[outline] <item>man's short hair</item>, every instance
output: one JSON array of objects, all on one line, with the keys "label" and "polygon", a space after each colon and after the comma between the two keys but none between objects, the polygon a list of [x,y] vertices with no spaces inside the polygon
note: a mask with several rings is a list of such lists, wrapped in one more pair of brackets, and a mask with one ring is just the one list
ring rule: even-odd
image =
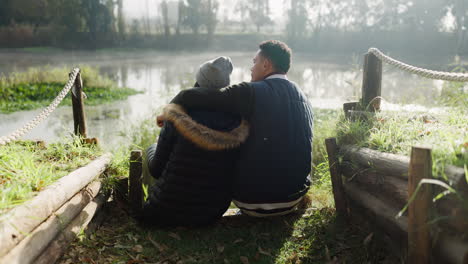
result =
[{"label": "man's short hair", "polygon": [[291,55],[292,51],[286,44],[280,41],[274,40],[263,41],[259,46],[260,50],[260,54],[271,61],[275,69],[276,70],[282,73],[286,73],[289,71],[291,63]]}]

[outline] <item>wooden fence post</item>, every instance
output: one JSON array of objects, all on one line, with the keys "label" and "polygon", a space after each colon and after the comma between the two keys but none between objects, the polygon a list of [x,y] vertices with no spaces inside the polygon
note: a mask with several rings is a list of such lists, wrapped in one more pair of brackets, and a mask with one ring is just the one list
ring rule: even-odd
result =
[{"label": "wooden fence post", "polygon": [[130,162],[129,179],[129,194],[128,192],[129,199],[129,203],[130,207],[133,211],[138,212],[142,209],[143,203],[143,199],[142,176],[142,150],[135,150],[131,152]]},{"label": "wooden fence post", "polygon": [[361,103],[364,110],[374,112],[380,110],[381,96],[382,70],[382,63],[375,55],[371,53],[366,53],[364,61],[363,81],[362,88],[362,98]]},{"label": "wooden fence post", "polygon": [[357,110],[359,105],[359,102],[348,102],[343,104],[343,108],[345,116],[346,119],[350,119],[351,115],[351,111]]},{"label": "wooden fence post", "polygon": [[347,218],[347,208],[344,190],[343,187],[341,174],[339,170],[339,163],[337,155],[338,155],[338,147],[336,143],[336,138],[326,138],[325,142],[328,155],[329,165],[332,183],[333,192],[336,210],[337,210],[337,215],[340,220],[343,220]]},{"label": "wooden fence post", "polygon": [[74,122],[74,131],[75,135],[79,136],[82,138],[87,138],[87,132],[83,100],[83,84],[80,71],[75,80],[74,86],[72,89],[72,102]]},{"label": "wooden fence post", "polygon": [[[423,184],[420,188],[414,201],[409,205],[408,214],[408,263],[414,263],[419,264],[426,263],[430,263],[431,249],[431,244],[429,220],[432,197],[431,186],[428,184]],[[411,158],[409,169],[408,188],[408,194],[411,198],[422,179],[428,178],[428,179],[432,178],[432,168],[431,149],[427,148],[412,147]]]}]

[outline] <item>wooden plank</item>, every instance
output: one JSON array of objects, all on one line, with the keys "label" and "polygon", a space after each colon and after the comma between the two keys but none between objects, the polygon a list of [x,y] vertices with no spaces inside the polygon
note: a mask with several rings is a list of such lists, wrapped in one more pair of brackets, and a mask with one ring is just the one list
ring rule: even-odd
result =
[{"label": "wooden plank", "polygon": [[[437,225],[453,233],[460,234],[465,233],[468,229],[468,210],[460,200],[456,197],[452,196],[449,196],[439,200],[435,203],[438,215],[446,217],[445,219],[438,221]],[[435,192],[439,192],[438,190]]]},{"label": "wooden plank", "polygon": [[[416,194],[416,199],[409,204],[408,213],[408,263],[422,264],[430,262],[431,254],[431,244],[430,227],[429,223],[430,219],[430,210],[432,203],[432,195],[431,186],[427,184],[419,186],[419,190]],[[432,178],[432,166],[431,149],[426,148],[412,147],[411,160],[409,168],[408,193],[410,198],[414,195],[419,184],[424,179],[428,179]]]},{"label": "wooden plank", "polygon": [[468,195],[468,183],[466,180],[464,168],[457,167],[455,166],[450,165],[445,167],[445,175],[447,178],[451,186],[455,188],[458,191],[465,193],[465,195]]},{"label": "wooden plank", "polygon": [[[402,250],[406,248],[408,231],[408,219],[405,215],[399,218],[395,218],[399,210],[391,206],[387,203],[379,199],[380,198],[367,192],[357,183],[351,182],[343,185],[345,192],[348,197],[351,215],[357,215],[369,222],[376,225],[385,233],[390,237],[395,245]],[[468,245],[466,241],[462,241],[456,238],[441,234],[435,241],[434,254],[438,261],[432,263],[460,264],[468,264]]]},{"label": "wooden plank", "polygon": [[83,209],[83,211],[54,239],[42,253],[34,262],[36,264],[48,264],[55,263],[64,253],[68,248],[72,242],[76,239],[78,234],[87,227],[93,219],[94,215],[100,210],[107,200],[109,196],[106,194],[101,193]]},{"label": "wooden plank", "polygon": [[346,200],[342,184],[342,177],[339,168],[339,161],[337,156],[339,152],[338,147],[336,143],[336,138],[326,138],[325,142],[328,155],[329,166],[332,183],[333,192],[335,204],[336,209],[338,218],[343,219],[347,219],[347,209]]},{"label": "wooden plank", "polygon": [[444,234],[440,234],[436,240],[434,246],[436,255],[434,254],[437,259],[431,263],[457,264],[468,264],[468,243],[457,238],[451,237]]},{"label": "wooden plank", "polygon": [[340,147],[340,153],[345,156],[343,158],[350,161],[354,164],[358,166],[362,166],[364,168],[372,168],[377,173],[401,178],[402,179],[407,180],[408,171],[409,163],[409,157],[405,156],[386,153],[366,148],[361,148],[356,146],[344,145]]},{"label": "wooden plank", "polygon": [[[358,214],[366,214],[367,221],[377,225],[394,240],[395,243],[399,245],[406,245],[407,241],[407,232],[408,228],[406,215],[396,218],[399,211],[399,209],[390,206],[375,196],[370,194],[361,188],[360,188],[358,184],[350,182],[342,186],[343,187],[347,195],[352,203],[358,205],[360,209],[364,209],[358,211]],[[350,206],[350,212],[356,209]]]},{"label": "wooden plank", "polygon": [[75,135],[85,138],[87,137],[87,132],[85,116],[83,98],[83,84],[81,76],[79,72],[75,80],[74,86],[72,89],[72,103],[74,123],[74,131]]},{"label": "wooden plank", "polygon": [[373,112],[380,110],[381,98],[382,69],[382,63],[375,55],[371,53],[366,53],[364,60],[363,80],[362,91],[362,99],[361,104],[364,109],[365,110]]},{"label": "wooden plank", "polygon": [[130,160],[129,179],[129,203],[130,207],[135,213],[139,213],[143,206],[143,200],[142,177],[142,150],[135,150],[131,152]]},{"label": "wooden plank", "polygon": [[128,205],[128,198],[129,182],[129,178],[127,177],[120,177],[122,178],[118,178],[116,183],[114,187],[113,198],[119,203],[126,205]]},{"label": "wooden plank", "polygon": [[[340,153],[346,161],[350,161],[354,164],[361,167],[374,169],[376,173],[400,178],[406,180],[408,179],[408,173],[410,158],[406,156],[380,152],[380,151],[348,145],[340,146]],[[446,176],[452,187],[453,187],[460,191],[467,193],[468,191],[468,185],[465,179],[465,174],[464,169],[450,165],[445,168]],[[443,179],[439,175],[439,178]]]},{"label": "wooden plank", "polygon": [[66,202],[92,181],[102,174],[110,163],[112,155],[108,153],[96,159],[86,166],[76,170],[68,175],[63,177],[53,184],[42,191],[35,197],[22,205],[16,207],[1,217],[0,221],[0,256],[3,256],[28,235],[33,230]]},{"label": "wooden plank", "polygon": [[47,246],[61,231],[61,230],[71,222],[91,200],[95,198],[101,189],[101,182],[97,181],[90,184],[77,194],[54,213],[44,222],[35,229],[5,256],[0,259],[0,263],[7,263],[12,264],[16,263],[21,264],[32,263],[44,250]]},{"label": "wooden plank", "polygon": [[343,104],[343,108],[346,120],[350,118],[350,111],[353,110],[358,110],[359,102],[348,102]]},{"label": "wooden plank", "polygon": [[357,183],[365,190],[374,195],[378,195],[380,199],[399,209],[403,208],[406,204],[408,200],[408,183],[406,180],[377,173],[372,168],[357,168],[350,164],[346,164],[341,167],[342,174],[346,177],[347,180]]}]

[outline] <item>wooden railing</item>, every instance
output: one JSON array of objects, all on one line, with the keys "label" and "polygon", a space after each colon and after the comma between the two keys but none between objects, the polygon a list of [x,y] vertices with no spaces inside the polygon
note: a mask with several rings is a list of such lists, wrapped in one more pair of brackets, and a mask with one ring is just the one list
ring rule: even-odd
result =
[{"label": "wooden railing", "polygon": [[[411,157],[383,153],[368,149],[349,146],[338,146],[335,138],[330,138],[325,141],[327,149],[334,197],[338,218],[347,221],[361,214],[366,214],[368,220],[381,228],[391,238],[399,253],[407,251],[407,263],[457,263],[468,264],[468,243],[455,235],[468,231],[468,215],[460,200],[453,198],[433,204],[433,189],[431,184],[420,184],[425,179],[433,179],[432,170],[431,148],[412,147]],[[345,117],[351,120],[366,118],[374,112],[380,110],[382,78],[382,61],[372,52],[365,54],[361,102],[344,103]],[[445,183],[450,185],[462,195],[468,196],[468,185],[463,168],[448,166],[445,171],[446,178]],[[448,217],[444,225],[436,225],[443,230],[441,235],[435,236],[431,224],[433,212],[437,212]],[[408,213],[397,218],[400,210],[409,203]],[[447,78],[464,78],[467,76],[447,73]],[[417,68],[419,72],[430,71],[425,69]],[[436,72],[437,76],[443,76],[444,73]],[[412,201],[408,198],[417,197]],[[440,181],[444,177],[437,177]]]}]

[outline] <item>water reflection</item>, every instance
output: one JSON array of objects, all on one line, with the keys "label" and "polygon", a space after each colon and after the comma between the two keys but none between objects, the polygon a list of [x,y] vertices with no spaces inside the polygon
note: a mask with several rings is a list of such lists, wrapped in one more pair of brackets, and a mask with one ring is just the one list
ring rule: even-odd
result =
[{"label": "water reflection", "polygon": [[[120,140],[119,135],[120,131],[157,112],[159,108],[167,103],[179,90],[193,86],[196,68],[204,61],[220,55],[230,55],[235,65],[231,80],[235,83],[250,80],[251,54],[239,53],[198,54],[188,53],[173,54],[150,52],[121,53],[117,52],[53,52],[46,54],[17,52],[0,52],[0,72],[5,74],[12,71],[20,71],[32,66],[51,65],[73,67],[79,64],[85,64],[98,67],[102,73],[111,77],[121,86],[131,87],[142,92],[125,100],[104,105],[86,108],[89,135],[100,139],[106,145],[117,145]],[[301,87],[314,106],[320,108],[340,108],[344,102],[357,99],[360,95],[360,89],[362,74],[357,64],[353,64],[352,56],[337,58],[321,58],[296,54],[289,78]],[[434,105],[434,99],[439,96],[443,82],[427,80],[386,67],[383,78],[382,95],[385,101],[392,103]],[[60,107],[50,118],[33,130],[26,138],[38,138],[50,141],[72,132],[73,127],[71,107]],[[0,135],[4,135],[21,126],[35,116],[41,110],[36,110],[0,115]]]}]

